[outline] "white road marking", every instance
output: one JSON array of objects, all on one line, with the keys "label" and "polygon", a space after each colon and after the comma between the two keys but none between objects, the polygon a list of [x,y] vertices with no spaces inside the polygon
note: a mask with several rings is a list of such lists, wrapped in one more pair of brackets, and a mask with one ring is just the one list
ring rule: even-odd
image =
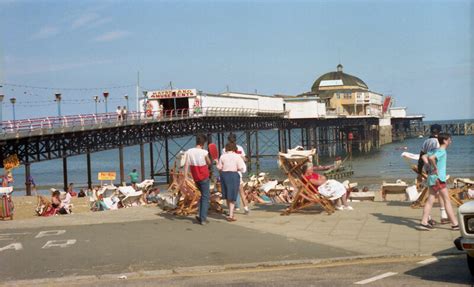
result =
[{"label": "white road marking", "polygon": [[23,248],[23,247],[21,243],[13,243],[8,245],[4,247],[2,247],[0,248],[0,252],[6,250],[12,249],[17,250],[15,251],[22,250]]},{"label": "white road marking", "polygon": [[362,285],[376,281],[384,278],[398,274],[399,273],[392,272],[388,272],[383,274],[382,274],[371,278],[356,282],[354,284]]},{"label": "white road marking", "polygon": [[67,231],[65,230],[51,230],[47,231],[41,231],[34,237],[36,238],[40,238],[48,236],[55,236],[63,234]]},{"label": "white road marking", "polygon": [[54,247],[59,247],[64,248],[70,246],[68,245],[73,245],[76,243],[76,239],[70,239],[68,240],[52,240],[47,242],[42,248],[43,249]]},{"label": "white road marking", "polygon": [[416,263],[419,264],[425,265],[428,264],[435,262],[438,262],[439,260],[438,258],[434,257],[433,258],[429,258],[425,260],[418,262]]},{"label": "white road marking", "polygon": [[22,233],[6,233],[0,234],[0,240],[13,240],[13,238],[9,236],[21,235],[25,235],[30,234],[32,233],[26,232]]}]

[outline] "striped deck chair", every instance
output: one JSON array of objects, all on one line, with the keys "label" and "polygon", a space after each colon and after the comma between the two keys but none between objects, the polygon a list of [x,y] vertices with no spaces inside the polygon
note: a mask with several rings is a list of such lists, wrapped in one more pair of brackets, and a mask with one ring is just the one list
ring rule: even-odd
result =
[{"label": "striped deck chair", "polygon": [[298,156],[279,153],[279,163],[287,175],[290,182],[297,190],[294,196],[291,205],[280,215],[287,215],[315,205],[320,205],[328,214],[332,214],[335,210],[333,203],[331,201],[320,194],[315,186],[308,181],[303,175],[302,166],[308,163],[309,161],[308,157],[304,156]]}]

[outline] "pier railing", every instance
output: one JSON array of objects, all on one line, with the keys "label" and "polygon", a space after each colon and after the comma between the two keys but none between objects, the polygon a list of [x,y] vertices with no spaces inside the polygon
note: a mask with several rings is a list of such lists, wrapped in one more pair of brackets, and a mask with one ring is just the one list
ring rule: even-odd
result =
[{"label": "pier railing", "polygon": [[1,134],[13,134],[23,132],[30,132],[40,130],[51,130],[69,128],[87,128],[109,126],[137,124],[142,124],[157,121],[166,121],[202,117],[284,117],[288,113],[281,111],[239,108],[211,107],[204,108],[183,109],[140,112],[129,112],[123,116],[116,113],[87,114],[52,117],[47,117],[1,122],[0,131]]}]

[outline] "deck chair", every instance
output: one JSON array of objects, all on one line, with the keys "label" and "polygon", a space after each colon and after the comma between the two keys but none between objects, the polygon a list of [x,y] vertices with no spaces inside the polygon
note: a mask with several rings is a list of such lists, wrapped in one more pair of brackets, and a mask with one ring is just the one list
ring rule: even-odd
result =
[{"label": "deck chair", "polygon": [[294,196],[291,205],[280,215],[287,215],[315,205],[320,205],[328,214],[332,214],[335,210],[333,203],[331,201],[320,194],[315,186],[305,179],[302,170],[302,166],[308,163],[309,159],[305,156],[291,155],[279,153],[279,163],[287,175],[290,182],[297,190]]},{"label": "deck chair", "polygon": [[450,198],[458,207],[464,203],[466,202],[474,199],[474,194],[472,194],[472,189],[474,186],[474,181],[468,178],[458,178],[454,179],[454,188],[450,189],[449,192]]},{"label": "deck chair", "polygon": [[119,198],[121,203],[123,207],[128,207],[137,206],[141,205],[141,201],[143,193],[140,189],[140,191],[135,190],[132,186],[121,186],[118,188],[119,194]]},{"label": "deck chair", "polygon": [[405,194],[406,196],[406,188],[408,188],[408,184],[400,180],[398,180],[394,183],[388,183],[384,181],[381,186],[381,192],[383,201],[387,201],[386,200],[387,195],[392,194]]},{"label": "deck chair", "polygon": [[179,172],[172,176],[175,178],[175,186],[174,192],[178,199],[177,207],[170,211],[176,215],[187,215],[197,213],[198,205],[201,194],[195,183],[191,177],[185,177],[184,172]]}]

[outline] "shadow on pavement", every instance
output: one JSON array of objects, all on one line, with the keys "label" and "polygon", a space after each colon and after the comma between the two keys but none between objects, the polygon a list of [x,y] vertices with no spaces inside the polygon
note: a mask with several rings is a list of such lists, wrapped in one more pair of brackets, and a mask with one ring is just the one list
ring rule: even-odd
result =
[{"label": "shadow on pavement", "polygon": [[465,257],[466,256],[460,255],[459,256],[441,257],[438,262],[420,266],[420,267],[408,271],[404,273],[411,276],[417,277],[423,280],[437,282],[441,282],[455,284],[463,284],[472,286],[474,282],[473,278],[470,274]]},{"label": "shadow on pavement", "polygon": [[[287,204],[271,204],[267,205],[263,204],[258,204],[253,206],[252,210],[257,211],[273,212],[278,213],[280,214],[284,212],[289,205]],[[293,213],[291,214],[320,214],[326,212],[319,206],[315,205]]]},{"label": "shadow on pavement", "polygon": [[417,219],[403,217],[399,216],[395,216],[387,215],[379,213],[372,213],[372,215],[376,217],[382,221],[384,223],[401,225],[410,227],[411,228],[416,228],[417,225],[418,227],[418,223]]}]

